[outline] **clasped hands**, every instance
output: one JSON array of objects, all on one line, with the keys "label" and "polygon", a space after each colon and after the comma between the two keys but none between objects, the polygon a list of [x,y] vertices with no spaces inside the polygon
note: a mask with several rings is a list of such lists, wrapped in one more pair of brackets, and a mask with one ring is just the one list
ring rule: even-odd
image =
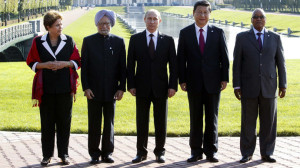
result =
[{"label": "clasped hands", "polygon": [[43,63],[45,64],[45,68],[49,69],[53,71],[54,71],[67,67],[71,67],[72,63],[71,65],[70,61],[50,61]]}]

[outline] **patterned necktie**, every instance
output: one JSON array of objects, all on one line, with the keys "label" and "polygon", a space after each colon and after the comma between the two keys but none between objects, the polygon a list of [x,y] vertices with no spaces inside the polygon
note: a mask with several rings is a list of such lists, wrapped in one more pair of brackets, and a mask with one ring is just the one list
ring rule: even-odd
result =
[{"label": "patterned necktie", "polygon": [[153,59],[155,54],[154,55],[155,50],[153,38],[152,38],[154,35],[152,34],[148,35],[151,37],[150,40],[149,45],[149,54],[152,59]]},{"label": "patterned necktie", "polygon": [[262,33],[258,32],[260,33],[257,33],[258,37],[257,42],[258,40],[259,48],[261,51],[262,49],[262,44],[261,37]]},{"label": "patterned necktie", "polygon": [[199,42],[199,47],[202,55],[204,52],[204,47],[205,45],[203,33],[204,30],[202,29],[198,30],[200,31]]}]

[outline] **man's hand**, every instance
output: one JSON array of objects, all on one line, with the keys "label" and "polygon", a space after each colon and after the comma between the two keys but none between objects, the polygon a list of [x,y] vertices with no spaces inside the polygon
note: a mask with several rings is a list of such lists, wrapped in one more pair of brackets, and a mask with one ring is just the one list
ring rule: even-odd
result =
[{"label": "man's hand", "polygon": [[187,91],[186,87],[186,83],[182,83],[181,85],[180,83],[180,86],[183,91]]},{"label": "man's hand", "polygon": [[225,88],[226,90],[227,85],[227,81],[222,81],[221,84],[221,90],[222,92]]},{"label": "man's hand", "polygon": [[285,97],[286,92],[286,88],[279,88],[279,97],[281,98]]},{"label": "man's hand", "polygon": [[130,92],[132,96],[136,96],[136,89],[134,88],[132,88],[128,91]]},{"label": "man's hand", "polygon": [[170,98],[172,97],[176,94],[176,90],[172,89],[168,89],[168,97]]},{"label": "man's hand", "polygon": [[85,97],[86,95],[87,99],[93,99],[94,96],[93,92],[89,89],[87,89],[83,92],[85,92],[84,95]]},{"label": "man's hand", "polygon": [[234,93],[237,99],[240,100],[241,100],[242,92],[241,94],[241,89],[234,89]]},{"label": "man's hand", "polygon": [[120,100],[122,99],[123,95],[124,92],[121,90],[119,90],[115,93],[114,98],[114,99],[119,101]]}]

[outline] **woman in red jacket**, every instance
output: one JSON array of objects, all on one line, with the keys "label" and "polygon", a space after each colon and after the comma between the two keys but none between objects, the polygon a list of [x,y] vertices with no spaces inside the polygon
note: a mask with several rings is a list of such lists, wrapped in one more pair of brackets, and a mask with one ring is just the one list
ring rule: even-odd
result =
[{"label": "woman in red jacket", "polygon": [[71,118],[73,101],[73,97],[76,93],[77,81],[78,76],[76,70],[81,66],[79,52],[72,38],[69,36],[62,34],[62,17],[57,11],[49,11],[44,17],[44,25],[48,33],[44,35],[34,38],[30,51],[27,58],[27,64],[36,74],[34,78],[32,92],[32,98],[34,101],[34,106],[38,105],[40,109],[41,127],[41,136],[43,156],[43,160],[41,161],[41,165],[47,165],[50,161],[54,151],[55,133],[55,127],[57,134],[57,139],[58,157],[61,158],[63,164],[68,165],[69,161],[68,148],[70,132]]}]

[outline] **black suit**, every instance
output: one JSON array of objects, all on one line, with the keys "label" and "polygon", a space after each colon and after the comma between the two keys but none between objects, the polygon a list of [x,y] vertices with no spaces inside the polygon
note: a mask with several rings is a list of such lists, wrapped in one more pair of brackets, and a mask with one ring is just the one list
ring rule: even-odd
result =
[{"label": "black suit", "polygon": [[[173,37],[158,33],[157,42],[154,58],[151,58],[148,51],[148,46],[146,36],[146,31],[133,35],[130,40],[127,63],[127,70],[128,90],[136,88],[137,126],[137,155],[147,155],[147,147],[149,120],[150,103],[153,102],[154,110],[154,114],[156,145],[154,152],[157,155],[163,155],[165,151],[164,147],[165,143],[166,135],[167,107],[167,103],[168,89],[172,89],[177,90],[177,64],[175,47]],[[169,71],[170,75],[168,80],[167,64],[169,63]]]},{"label": "black suit", "polygon": [[[117,90],[125,91],[126,77],[126,54],[124,40],[120,37],[110,34],[108,36],[104,36],[98,33],[84,38],[82,48],[82,63],[81,78],[83,90],[91,89],[95,97],[90,100],[88,98],[88,112],[89,124],[88,141],[89,153],[92,158],[97,158],[101,155],[105,157],[111,154],[114,149],[114,125],[115,103],[114,96]],[[102,112],[103,110],[104,122],[102,146],[102,152],[99,148],[101,131]]]},{"label": "black suit", "polygon": [[[209,157],[213,156],[217,151],[218,147],[218,139],[217,126],[218,112],[220,96],[221,81],[229,81],[229,64],[228,53],[223,30],[214,26],[208,25],[207,32],[207,36],[203,54],[201,54],[197,39],[195,28],[195,24],[192,24],[181,30],[178,44],[179,76],[179,84],[186,83],[190,109],[190,144],[192,155],[202,155],[203,152]],[[203,104],[205,107],[205,132],[203,137],[203,135]],[[203,148],[201,147],[203,142]]]}]

